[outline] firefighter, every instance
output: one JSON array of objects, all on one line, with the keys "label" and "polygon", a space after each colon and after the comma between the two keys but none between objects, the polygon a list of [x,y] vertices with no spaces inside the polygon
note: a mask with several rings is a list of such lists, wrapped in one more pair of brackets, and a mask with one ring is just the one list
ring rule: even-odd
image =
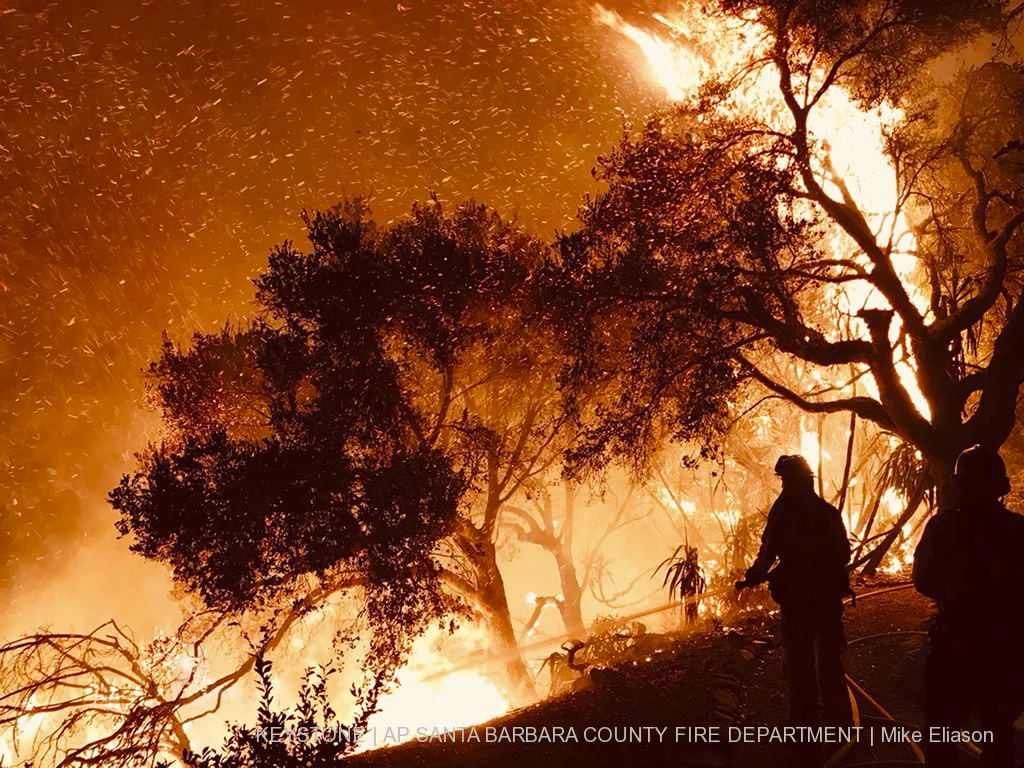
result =
[{"label": "firefighter", "polygon": [[1022,708],[1022,666],[1018,645],[1024,629],[1018,595],[1024,580],[1024,518],[1009,511],[999,500],[1011,490],[1005,466],[997,452],[980,444],[963,451],[956,460],[953,476],[954,504],[934,516],[928,523],[915,552],[913,576],[917,590],[936,601],[938,610],[932,629],[926,668],[926,755],[929,768],[944,768],[957,765],[957,745],[943,738],[943,729],[960,730],[972,714],[979,716],[982,729],[993,734],[990,743],[981,744],[983,766],[1009,768],[1014,765],[1013,725]]},{"label": "firefighter", "polygon": [[814,487],[814,474],[806,460],[800,455],[784,455],[777,460],[775,471],[782,481],[782,491],[769,512],[758,556],[736,587],[742,589],[767,581],[773,598],[781,607],[781,631],[790,696],[790,718],[793,725],[814,726],[818,724],[818,694],[819,688],[830,725],[845,727],[852,725],[852,715],[841,655],[845,647],[843,623],[843,599],[851,593],[847,569],[851,553],[847,533],[838,510],[816,494]]}]

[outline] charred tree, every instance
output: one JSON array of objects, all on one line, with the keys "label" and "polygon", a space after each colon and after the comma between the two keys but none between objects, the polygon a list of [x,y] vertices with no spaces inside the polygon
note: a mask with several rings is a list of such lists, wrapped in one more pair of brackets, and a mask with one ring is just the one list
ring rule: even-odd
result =
[{"label": "charred tree", "polygon": [[577,490],[571,483],[563,482],[564,500],[560,517],[556,518],[550,489],[543,485],[531,491],[528,508],[510,505],[506,507],[507,525],[521,541],[539,546],[553,557],[558,571],[561,598],[554,601],[560,614],[566,632],[575,638],[585,641],[586,631],[582,610],[582,598],[585,588],[577,572],[573,549],[577,510],[575,505]]},{"label": "charred tree", "polygon": [[471,525],[465,525],[456,535],[456,541],[463,555],[465,567],[460,575],[449,573],[450,582],[468,599],[489,628],[493,639],[492,655],[504,665],[511,685],[510,690],[518,705],[530,703],[536,695],[532,680],[521,654],[513,625],[503,579],[497,561],[495,543]]}]

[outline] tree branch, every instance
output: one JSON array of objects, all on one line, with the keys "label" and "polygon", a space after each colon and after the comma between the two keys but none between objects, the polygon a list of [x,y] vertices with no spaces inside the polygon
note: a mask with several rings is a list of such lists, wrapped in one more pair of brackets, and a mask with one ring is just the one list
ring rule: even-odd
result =
[{"label": "tree branch", "polygon": [[869,420],[890,431],[896,431],[896,428],[882,404],[872,398],[865,396],[858,396],[825,401],[812,401],[770,378],[748,361],[741,359],[744,369],[749,376],[777,395],[810,413],[829,413],[852,412],[865,419]]}]

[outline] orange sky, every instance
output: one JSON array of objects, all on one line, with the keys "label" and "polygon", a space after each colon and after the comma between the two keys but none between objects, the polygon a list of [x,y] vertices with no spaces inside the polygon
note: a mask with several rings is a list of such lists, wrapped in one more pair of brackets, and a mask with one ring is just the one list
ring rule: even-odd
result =
[{"label": "orange sky", "polygon": [[[589,2],[492,2],[344,0],[235,0],[218,4],[196,0],[8,0],[0,5],[0,132],[0,376],[0,582],[9,588],[7,610],[22,613],[28,586],[43,583],[70,567],[77,553],[109,537],[113,518],[103,498],[144,442],[152,417],[139,411],[140,369],[155,352],[164,329],[179,338],[249,312],[250,279],[275,241],[297,236],[300,209],[328,205],[344,194],[372,193],[378,216],[392,218],[434,188],[448,201],[470,197],[489,202],[544,236],[569,223],[580,196],[595,186],[590,174],[596,156],[615,142],[625,115],[643,113],[662,95],[644,79],[627,41],[594,22]],[[616,9],[636,14],[638,6],[622,3]]]}]

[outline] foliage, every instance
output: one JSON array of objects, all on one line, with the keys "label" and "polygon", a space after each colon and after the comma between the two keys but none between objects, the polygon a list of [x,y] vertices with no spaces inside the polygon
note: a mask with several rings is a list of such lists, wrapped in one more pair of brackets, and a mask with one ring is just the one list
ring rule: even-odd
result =
[{"label": "foliage", "polygon": [[547,669],[550,677],[548,696],[555,696],[569,690],[574,682],[579,679],[580,673],[568,667],[568,651],[563,653],[553,652],[544,659],[538,671],[538,677]]},{"label": "foliage", "polygon": [[[580,424],[581,444],[570,454],[577,471],[586,472],[623,457],[641,469],[649,463],[664,434],[715,450],[729,425],[729,405],[764,390],[811,413],[853,412],[920,450],[934,476],[946,480],[958,450],[976,441],[998,446],[1007,436],[1024,370],[1019,352],[1024,343],[1018,229],[1024,222],[1018,139],[1024,80],[1016,64],[974,70],[936,96],[925,63],[982,30],[998,26],[1004,3],[749,2],[728,0],[707,9],[723,27],[756,25],[758,43],[733,71],[719,72],[675,108],[627,135],[597,170],[609,188],[583,206],[577,231],[564,236],[540,283],[573,362],[563,371],[567,405]],[[840,89],[866,109],[900,109],[903,117],[883,127],[881,148],[895,171],[895,204],[880,213],[833,164],[829,139],[816,128],[815,118]],[[774,369],[780,355],[819,371],[818,383],[871,374],[878,394],[858,394],[780,378]],[[894,259],[905,244],[892,236],[901,216],[911,222],[916,275],[901,274]],[[929,414],[923,415],[897,367],[911,358]],[[836,297],[849,289],[878,298],[881,308],[845,304]],[[983,84],[995,110],[981,115],[974,95]],[[600,389],[600,403],[582,408],[575,395]],[[758,99],[745,103],[739,94],[754,83],[766,84]]]},{"label": "foliage", "polygon": [[[495,377],[495,366],[480,370],[479,358],[503,327],[499,306],[516,307],[531,265],[542,260],[543,247],[485,207],[467,203],[446,214],[436,200],[414,207],[409,217],[385,227],[377,225],[359,199],[304,217],[312,250],[305,254],[288,242],[274,249],[256,286],[261,315],[249,325],[195,336],[186,348],[165,339],[161,356],[149,369],[150,393],[163,418],[167,438],[140,455],[136,469],[110,493],[121,533],[133,537],[132,549],[170,566],[176,579],[214,608],[236,612],[272,609],[306,589],[310,579],[326,592],[357,588],[365,597],[365,614],[379,639],[374,657],[391,662],[426,623],[459,607],[442,585],[441,543],[460,529],[479,483],[482,453],[526,458],[546,421],[531,419],[525,437],[499,435],[458,400],[456,368],[470,368],[486,380]],[[509,337],[510,356],[495,356],[507,376],[529,382],[530,362]]]},{"label": "foliage", "polygon": [[880,469],[877,487],[881,489],[891,488],[905,498],[911,497],[923,480],[929,489],[932,485],[927,472],[927,468],[917,451],[911,446],[901,442],[891,451]]},{"label": "foliage", "polygon": [[632,657],[630,652],[648,635],[646,625],[637,621],[627,621],[607,616],[600,616],[592,623],[590,635],[580,651],[575,656],[575,663],[587,667],[613,666]]},{"label": "foliage", "polygon": [[817,53],[817,62],[802,55],[794,64],[794,74],[800,75],[816,64],[826,71],[836,67],[835,78],[843,81],[860,101],[869,106],[884,101],[895,103],[920,80],[922,71],[935,57],[983,32],[999,29],[1007,4],[998,0],[967,0],[950,4],[941,0],[896,0],[890,3],[871,0],[723,0],[720,7],[732,14],[761,14],[781,25],[785,32],[785,42],[800,54]]},{"label": "foliage", "polygon": [[680,544],[669,557],[660,563],[654,571],[655,576],[662,568],[666,568],[662,586],[668,589],[670,599],[679,602],[683,608],[683,614],[687,622],[695,623],[698,617],[699,603],[698,598],[706,589],[706,579],[700,566],[698,548],[686,544]]},{"label": "foliage", "polygon": [[764,515],[758,511],[742,517],[734,527],[727,534],[725,538],[723,556],[723,575],[730,583],[742,577],[742,573],[757,554],[760,544],[760,539],[765,521]]},{"label": "foliage", "polygon": [[154,765],[159,755],[180,751],[187,740],[179,710],[189,702],[186,691],[198,671],[194,658],[183,673],[176,662],[187,652],[180,637],[163,638],[141,647],[129,631],[111,620],[86,633],[53,633],[42,631],[0,645],[0,735],[27,764],[69,766],[101,765],[121,768]]},{"label": "foliage", "polygon": [[353,750],[369,719],[377,710],[376,705],[385,685],[379,676],[364,690],[353,685],[350,692],[356,703],[352,720],[345,724],[340,723],[330,702],[327,690],[328,681],[334,670],[330,667],[308,669],[298,695],[298,703],[293,710],[274,710],[273,701],[272,663],[260,656],[255,664],[260,696],[256,723],[251,726],[233,724],[222,749],[205,748],[199,753],[185,753],[183,763],[190,768],[302,768],[340,764],[341,758]]}]

